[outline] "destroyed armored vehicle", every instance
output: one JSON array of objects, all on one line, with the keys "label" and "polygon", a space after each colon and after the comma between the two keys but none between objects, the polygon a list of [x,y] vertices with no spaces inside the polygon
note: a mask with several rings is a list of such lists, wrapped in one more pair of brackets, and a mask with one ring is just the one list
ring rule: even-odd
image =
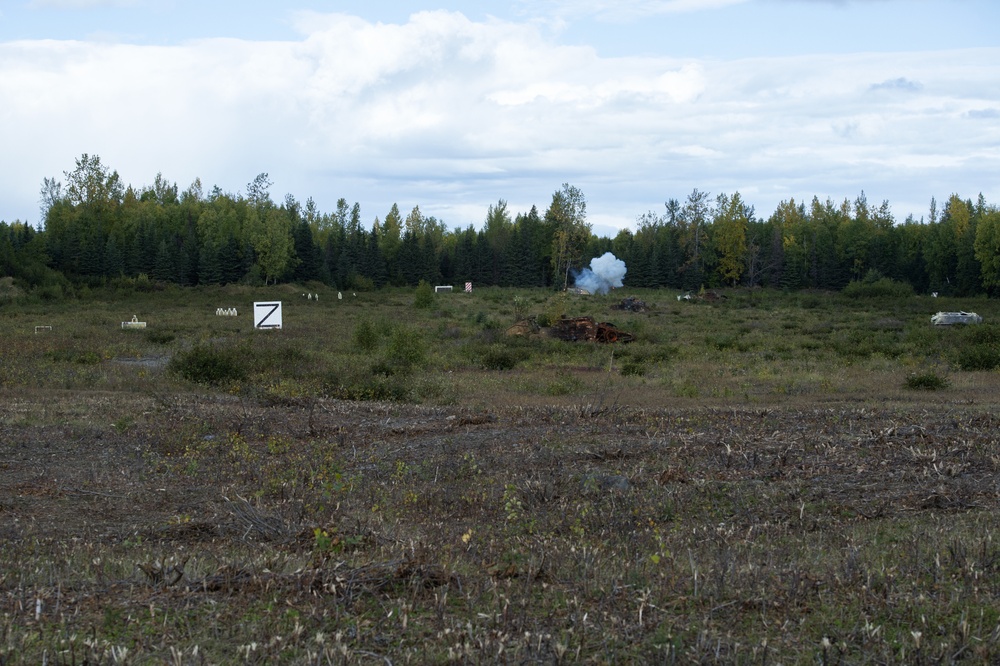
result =
[{"label": "destroyed armored vehicle", "polygon": [[635,340],[635,336],[619,329],[609,322],[597,322],[591,317],[562,317],[552,325],[551,333],[554,337],[566,341],[574,342],[578,341],[608,343],[627,343]]},{"label": "destroyed armored vehicle", "polygon": [[958,312],[939,312],[931,317],[931,323],[936,326],[941,326],[959,324],[978,324],[983,322],[982,317],[975,313],[960,311]]}]

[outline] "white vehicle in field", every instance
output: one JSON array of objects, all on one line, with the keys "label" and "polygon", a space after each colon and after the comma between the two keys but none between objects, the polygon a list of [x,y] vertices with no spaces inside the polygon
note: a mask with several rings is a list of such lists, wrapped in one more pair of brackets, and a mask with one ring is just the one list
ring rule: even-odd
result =
[{"label": "white vehicle in field", "polygon": [[983,322],[982,317],[975,313],[960,311],[958,312],[939,312],[931,317],[931,323],[936,326],[952,325],[957,324],[978,324]]}]

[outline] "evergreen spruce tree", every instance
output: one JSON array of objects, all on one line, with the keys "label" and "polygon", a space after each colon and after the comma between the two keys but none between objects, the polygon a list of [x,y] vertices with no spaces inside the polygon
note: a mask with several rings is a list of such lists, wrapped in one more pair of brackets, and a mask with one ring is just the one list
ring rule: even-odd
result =
[{"label": "evergreen spruce tree", "polygon": [[173,249],[166,239],[160,241],[152,273],[152,277],[157,281],[170,282],[177,282],[176,258]]},{"label": "evergreen spruce tree", "polygon": [[298,261],[293,274],[294,279],[302,282],[321,279],[323,257],[320,249],[314,242],[312,230],[306,220],[302,219],[293,228],[294,251]]},{"label": "evergreen spruce tree", "polygon": [[198,272],[198,284],[216,285],[223,283],[223,275],[219,263],[219,251],[213,242],[207,242],[199,249]]},{"label": "evergreen spruce tree", "polygon": [[366,234],[368,239],[366,250],[365,265],[365,276],[372,280],[375,286],[379,288],[385,286],[388,282],[388,275],[386,263],[377,235],[373,233]]},{"label": "evergreen spruce tree", "polygon": [[105,245],[104,262],[105,274],[109,277],[119,277],[125,275],[125,264],[124,257],[115,240],[114,237],[109,237]]}]

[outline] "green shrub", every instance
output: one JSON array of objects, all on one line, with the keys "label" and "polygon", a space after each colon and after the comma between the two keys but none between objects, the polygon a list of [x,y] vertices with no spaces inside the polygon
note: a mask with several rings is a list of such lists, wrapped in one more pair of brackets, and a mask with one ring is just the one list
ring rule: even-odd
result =
[{"label": "green shrub", "polygon": [[246,378],[247,371],[242,361],[242,355],[235,350],[227,349],[221,349],[206,345],[198,345],[173,357],[167,366],[169,371],[189,381],[208,385],[217,386],[240,381]]},{"label": "green shrub", "polygon": [[337,399],[355,401],[380,401],[403,402],[407,401],[411,395],[407,385],[408,380],[399,378],[373,375],[374,376],[356,378],[348,382],[329,385],[325,387],[327,395]]},{"label": "green shrub", "polygon": [[352,335],[352,343],[355,348],[360,351],[369,353],[377,349],[379,342],[379,335],[373,323],[367,319],[363,319],[355,325]]},{"label": "green shrub", "polygon": [[483,332],[501,332],[506,330],[507,326],[503,321],[489,316],[483,318],[477,317],[477,323],[481,324]]},{"label": "green shrub", "polygon": [[461,327],[453,323],[445,321],[441,323],[438,328],[438,332],[437,333],[440,339],[445,340],[457,340],[461,338],[463,334]]},{"label": "green shrub", "polygon": [[379,359],[370,364],[370,373],[374,376],[381,376],[388,377],[397,374],[397,368],[386,359]]},{"label": "green shrub", "polygon": [[370,292],[375,290],[376,286],[374,282],[371,278],[364,276],[356,275],[351,278],[350,283],[350,288],[356,291]]},{"label": "green shrub", "polygon": [[739,339],[738,335],[726,334],[718,334],[706,336],[705,341],[706,346],[722,351],[738,348]]},{"label": "green shrub", "polygon": [[392,332],[386,352],[386,360],[400,370],[407,371],[425,361],[425,347],[423,338],[419,331],[407,326],[398,326]]},{"label": "green shrub", "polygon": [[896,331],[853,329],[838,331],[830,338],[828,346],[841,356],[848,358],[866,358],[877,355],[887,358],[898,358],[904,351],[901,334]]},{"label": "green shrub", "polygon": [[620,373],[624,376],[645,376],[648,370],[645,363],[639,359],[629,359],[621,366]]},{"label": "green shrub", "polygon": [[359,400],[389,401],[396,402],[406,402],[409,398],[410,392],[406,383],[398,380],[394,381],[390,379],[373,379],[373,380],[355,388],[359,391]]},{"label": "green shrub", "polygon": [[933,355],[939,353],[942,342],[942,334],[948,332],[932,326],[913,326],[905,330],[905,334],[903,339],[910,353],[926,355]]},{"label": "green shrub", "polygon": [[43,286],[37,287],[34,292],[42,301],[55,301],[62,300],[65,295],[62,286],[58,284],[51,284]]},{"label": "green shrub", "polygon": [[493,344],[486,348],[480,358],[480,362],[483,367],[488,370],[509,370],[514,368],[518,362],[518,358],[514,351],[501,344]]},{"label": "green shrub", "polygon": [[905,388],[913,390],[923,390],[934,391],[948,388],[950,383],[947,379],[929,371],[908,376],[904,383]]},{"label": "green shrub", "polygon": [[1000,348],[1000,326],[993,324],[983,324],[981,325],[972,325],[963,327],[962,336],[962,340],[966,343],[976,345],[986,345]]},{"label": "green shrub", "polygon": [[16,301],[20,301],[24,299],[25,293],[15,282],[13,277],[8,276],[0,278],[0,303],[12,303]]},{"label": "green shrub", "polygon": [[428,282],[421,280],[416,288],[414,302],[414,307],[421,309],[428,309],[433,305],[434,299],[434,289]]},{"label": "green shrub", "polygon": [[648,356],[648,361],[655,363],[665,363],[669,362],[680,355],[680,350],[677,346],[669,344],[657,344],[650,352]]},{"label": "green shrub", "polygon": [[86,350],[63,349],[46,352],[45,356],[53,361],[60,362],[76,363],[82,365],[94,365],[99,364],[102,360],[102,355],[94,351]]},{"label": "green shrub", "polygon": [[132,293],[148,293],[156,291],[161,291],[165,288],[163,284],[158,284],[150,279],[147,274],[140,274],[136,277],[130,277],[120,276],[109,280],[107,286],[120,294],[125,295]]},{"label": "green shrub", "polygon": [[309,360],[309,355],[299,347],[293,346],[283,339],[279,338],[273,338],[272,334],[266,332],[261,335],[263,344],[257,344],[241,353],[248,358],[250,369],[256,372],[270,372],[285,375],[293,375],[299,373]]},{"label": "green shrub", "polygon": [[551,300],[546,311],[539,315],[537,320],[540,326],[545,327],[553,326],[557,322],[567,313],[567,309],[566,294],[562,292],[559,296]]},{"label": "green shrub", "polygon": [[76,363],[87,365],[95,365],[100,363],[102,359],[98,353],[91,351],[86,351],[79,354],[75,360]]},{"label": "green shrub", "polygon": [[550,396],[556,397],[570,395],[582,390],[584,385],[582,381],[575,377],[571,376],[565,376],[552,382],[545,387],[545,393]]},{"label": "green shrub", "polygon": [[973,344],[961,346],[957,349],[953,359],[955,364],[960,370],[969,371],[986,371],[1000,368],[1000,348],[987,344]]},{"label": "green shrub", "polygon": [[866,298],[903,298],[913,296],[914,292],[912,287],[909,283],[896,281],[890,278],[876,276],[877,271],[869,271],[864,280],[860,281],[851,281],[842,291],[843,295],[853,299]]},{"label": "green shrub", "polygon": [[173,341],[176,337],[174,333],[168,331],[156,330],[147,330],[145,334],[146,341],[156,344],[167,344]]}]

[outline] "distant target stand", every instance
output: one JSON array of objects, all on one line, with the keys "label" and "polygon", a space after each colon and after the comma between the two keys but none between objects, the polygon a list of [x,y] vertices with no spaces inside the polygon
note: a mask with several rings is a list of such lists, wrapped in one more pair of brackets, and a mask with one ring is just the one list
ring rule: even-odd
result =
[{"label": "distant target stand", "polygon": [[280,301],[272,302],[254,302],[254,311],[253,320],[255,329],[270,330],[278,330],[282,329],[282,304]]}]

